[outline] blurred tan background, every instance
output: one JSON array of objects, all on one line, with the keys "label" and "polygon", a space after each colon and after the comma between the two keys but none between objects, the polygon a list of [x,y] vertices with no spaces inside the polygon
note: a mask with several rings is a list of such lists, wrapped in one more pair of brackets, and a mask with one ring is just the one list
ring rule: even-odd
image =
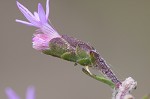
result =
[{"label": "blurred tan background", "polygon": [[[61,34],[66,34],[77,38],[89,43],[95,47],[101,54],[114,71],[120,80],[124,80],[126,78],[130,76],[134,78],[138,83],[138,88],[132,93],[139,99],[144,95],[150,92],[150,24],[150,0],[50,0],[50,19],[53,25],[57,30]],[[43,54],[33,49],[31,41],[35,28],[26,26],[15,22],[15,18],[26,20],[22,14],[18,9],[15,4],[15,0],[1,0],[0,3],[0,71],[0,99],[6,99],[6,96],[3,90],[7,87],[12,87],[22,99],[25,99],[25,94],[26,88],[30,85],[34,85],[36,88],[36,99],[110,99],[112,90],[108,86],[93,79],[82,73],[80,65],[74,67],[74,63],[69,62],[49,56]],[[39,1],[45,6],[46,0],[19,0],[19,2],[26,6],[31,12],[37,10],[37,5]]]}]

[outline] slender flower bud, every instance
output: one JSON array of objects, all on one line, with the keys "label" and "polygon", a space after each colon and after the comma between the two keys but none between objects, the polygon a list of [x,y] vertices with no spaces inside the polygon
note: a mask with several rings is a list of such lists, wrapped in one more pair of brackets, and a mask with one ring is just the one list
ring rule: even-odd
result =
[{"label": "slender flower bud", "polygon": [[18,22],[31,26],[37,27],[38,29],[36,35],[35,33],[32,40],[33,48],[40,51],[41,51],[45,54],[54,56],[60,58],[77,63],[78,63],[84,66],[98,67],[96,68],[99,70],[118,87],[121,83],[117,78],[110,68],[106,63],[103,58],[99,55],[93,47],[87,43],[85,43],[73,37],[68,37],[70,36],[64,35],[60,36],[56,30],[49,24],[48,25],[49,7],[49,0],[47,0],[46,5],[46,14],[41,4],[39,2],[38,7],[38,12],[34,12],[34,15],[25,7],[17,1],[17,5],[19,9],[23,14],[29,22],[24,21],[20,20],[17,19],[16,22]]}]

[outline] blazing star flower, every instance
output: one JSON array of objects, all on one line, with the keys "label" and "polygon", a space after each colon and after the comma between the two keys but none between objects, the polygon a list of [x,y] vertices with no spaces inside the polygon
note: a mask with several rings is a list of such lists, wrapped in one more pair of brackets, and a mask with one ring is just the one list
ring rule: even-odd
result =
[{"label": "blazing star flower", "polygon": [[37,34],[34,34],[32,41],[33,45],[33,48],[37,50],[42,50],[40,51],[44,50],[49,49],[49,41],[54,38],[60,37],[60,36],[57,31],[53,28],[52,27],[48,22],[49,10],[49,0],[47,0],[46,5],[46,14],[40,2],[38,5],[38,12],[34,12],[34,15],[25,7],[17,1],[16,2],[19,9],[23,14],[29,22],[24,21],[16,19],[16,23],[17,22],[30,26],[33,26],[38,28]]},{"label": "blazing star flower", "polygon": [[[6,88],[5,92],[8,98],[9,99],[20,99],[20,97],[15,93],[13,89],[9,88]],[[34,87],[28,87],[27,90],[26,95],[26,99],[35,99],[35,91]]]}]

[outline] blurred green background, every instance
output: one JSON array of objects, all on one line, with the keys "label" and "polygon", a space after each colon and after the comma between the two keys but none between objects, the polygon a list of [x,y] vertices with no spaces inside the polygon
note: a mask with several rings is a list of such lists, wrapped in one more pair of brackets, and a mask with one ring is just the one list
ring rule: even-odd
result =
[{"label": "blurred green background", "polygon": [[[134,78],[138,83],[138,87],[132,94],[139,99],[144,95],[150,92],[150,77],[149,79],[150,73],[150,0],[50,0],[50,17],[51,22],[56,29],[60,34],[66,34],[75,37],[91,44],[96,48],[111,67],[114,71],[120,80],[124,80],[126,78],[130,76]],[[6,99],[6,96],[3,90],[7,87],[11,87],[24,99],[25,99],[25,94],[26,88],[30,85],[34,85],[36,88],[36,99],[110,99],[112,91],[108,86],[93,79],[82,73],[81,68],[78,64],[75,68],[73,63],[66,61],[42,54],[32,48],[32,35],[36,28],[26,26],[15,22],[16,18],[20,19],[25,20],[24,16],[21,13],[16,6],[15,1],[17,0],[1,0],[0,3],[0,71],[0,99]],[[37,11],[37,5],[39,1],[45,6],[46,0],[18,0],[31,11]]]}]

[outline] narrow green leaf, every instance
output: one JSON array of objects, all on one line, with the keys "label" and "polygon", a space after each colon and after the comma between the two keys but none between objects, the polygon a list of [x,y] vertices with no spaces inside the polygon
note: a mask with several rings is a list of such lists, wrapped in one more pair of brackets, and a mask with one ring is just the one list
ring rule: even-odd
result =
[{"label": "narrow green leaf", "polygon": [[82,68],[82,71],[89,76],[95,79],[108,85],[113,89],[115,85],[114,84],[113,82],[107,79],[102,76],[98,76],[94,74],[92,74],[89,72],[84,68]]}]

